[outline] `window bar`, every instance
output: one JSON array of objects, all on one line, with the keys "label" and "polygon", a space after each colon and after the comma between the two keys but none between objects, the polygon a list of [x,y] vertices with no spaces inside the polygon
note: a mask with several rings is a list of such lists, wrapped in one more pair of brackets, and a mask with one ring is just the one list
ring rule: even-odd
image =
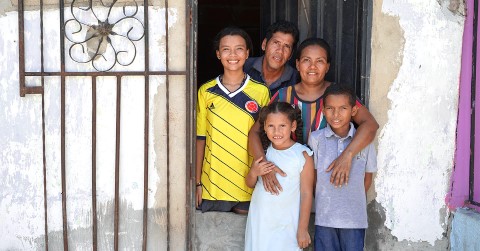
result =
[{"label": "window bar", "polygon": [[355,67],[353,77],[353,83],[355,92],[362,102],[365,103],[364,95],[362,91],[361,70],[363,65],[362,54],[362,41],[364,36],[362,36],[363,20],[363,15],[362,17],[363,9],[363,0],[353,2],[353,4],[355,9],[354,13],[356,15],[354,19],[357,22],[354,26],[354,43],[353,45],[355,53],[354,55]]},{"label": "window bar", "polygon": [[115,251],[119,250],[118,247],[119,222],[119,182],[120,148],[120,119],[121,111],[120,113],[121,107],[121,77],[117,76],[116,104],[116,136],[115,159],[115,187],[114,210],[114,249]]},{"label": "window bar", "polygon": [[476,84],[476,80],[477,54],[477,50],[478,20],[478,2],[474,0],[474,6],[473,31],[473,35],[472,58],[472,68],[471,91],[471,105],[472,109],[471,116],[471,125],[470,132],[471,136],[470,143],[470,162],[469,185],[469,203],[478,206],[480,206],[479,202],[474,201],[474,190],[475,182],[474,184],[475,164],[475,158],[474,154],[475,150],[475,112]]},{"label": "window bar", "polygon": [[[42,95],[42,115],[41,113],[42,119],[42,147],[43,157],[42,155],[43,161],[43,181],[44,187],[43,185],[44,199],[44,216],[45,246],[45,250],[48,250],[48,226],[47,199],[48,201],[47,194],[47,189],[46,168],[46,160],[45,131],[45,106],[44,95]],[[42,82],[42,87],[43,85],[43,80]]]},{"label": "window bar", "polygon": [[[191,221],[192,215],[191,199],[192,197],[192,174],[194,174],[193,165],[193,161],[192,157],[194,152],[192,146],[195,147],[194,142],[192,137],[192,133],[195,127],[193,126],[192,121],[195,121],[194,109],[192,109],[192,104],[194,104],[195,96],[192,91],[192,85],[187,84],[186,93],[191,95],[186,99],[187,115],[186,126],[187,124],[186,132],[190,132],[186,138],[186,145],[187,153],[186,155],[187,163],[186,182],[187,180],[186,191],[186,202],[187,207],[186,214],[186,226],[188,227],[186,233],[186,250],[193,250],[191,239],[191,232],[188,228],[192,229]],[[190,41],[191,37],[191,33],[193,28],[192,20],[196,18],[195,14],[193,11],[192,3],[187,3],[186,20],[187,20],[186,31],[186,36],[187,46],[186,50],[187,60],[187,67],[190,67],[191,58],[195,56],[192,53],[192,47]],[[190,77],[189,73],[186,81],[190,81],[192,83],[197,83],[196,79]],[[191,68],[187,68],[188,72]]]},{"label": "window bar", "polygon": [[[48,201],[47,193],[47,189],[46,166],[46,149],[45,138],[46,140],[45,131],[45,99],[42,91],[41,99],[42,107],[42,114],[41,112],[42,120],[42,141],[43,175],[44,209],[44,216],[45,246],[45,250],[48,250],[48,208],[47,199]],[[40,59],[41,67],[41,72],[44,72],[44,68],[43,35],[43,0],[40,0],[40,51],[41,61]],[[41,85],[43,91],[44,89],[44,78],[42,75],[41,80]]]},{"label": "window bar", "polygon": [[336,19],[337,23],[336,28],[336,38],[335,59],[335,82],[340,83],[341,83],[341,73],[342,51],[342,35],[343,29],[343,1],[336,1],[337,7],[337,14]]},{"label": "window bar", "polygon": [[64,23],[64,4],[63,0],[59,0],[60,27],[60,49],[61,71],[61,135],[61,175],[62,197],[62,204],[63,226],[63,234],[64,250],[68,250],[68,233],[67,216],[66,193],[66,170],[65,148],[66,148],[65,141],[65,108],[66,102],[65,91],[65,53],[64,38],[65,34]]},{"label": "window bar", "polygon": [[97,198],[96,189],[96,159],[97,161],[96,154],[96,136],[97,122],[96,124],[97,118],[97,104],[96,81],[97,81],[96,77],[92,77],[92,222],[93,226],[92,233],[92,239],[93,251],[97,251],[97,231],[98,227],[97,218],[97,203],[96,196]]},{"label": "window bar", "polygon": [[67,229],[66,196],[66,183],[65,174],[66,176],[65,167],[65,78],[63,75],[61,78],[61,176],[62,198],[62,208],[63,234],[64,250],[68,250],[68,239]]},{"label": "window bar", "polygon": [[142,250],[147,251],[148,222],[148,174],[149,140],[149,77],[149,46],[149,42],[148,9],[149,5],[148,0],[144,0],[144,28],[145,32],[144,43],[145,48],[144,79],[145,83],[144,114],[144,175],[144,190],[143,213],[143,233]]},{"label": "window bar", "polygon": [[[167,165],[167,189],[166,187],[167,199],[166,207],[167,215],[167,225],[166,229],[167,239],[167,250],[171,250],[170,245],[170,205],[170,154],[169,146],[170,142],[170,123],[167,123],[166,127],[167,137],[167,146],[166,151],[167,151],[166,155],[167,161],[166,159]],[[168,41],[169,35],[169,29],[168,25],[169,21],[168,16],[168,0],[165,0],[165,32],[166,41],[165,45],[166,49],[165,53],[166,57],[166,69],[167,73],[165,82],[166,84],[166,108],[167,114],[170,112],[169,107],[169,80],[170,74],[168,74],[169,70],[169,45]]]},{"label": "window bar", "polygon": [[[322,0],[317,3],[318,5],[317,19],[318,23],[317,25],[318,25],[319,29],[318,31],[317,29],[317,37],[321,37],[322,38],[326,35],[324,34],[325,30],[324,28],[325,10],[325,0]],[[312,23],[312,25],[316,25],[314,24]]]},{"label": "window bar", "polygon": [[25,62],[24,57],[25,53],[24,44],[24,5],[23,0],[19,0],[18,3],[18,18],[19,40],[19,90],[20,96],[23,97],[25,96],[25,90],[24,92],[25,86]]},{"label": "window bar", "polygon": [[274,13],[270,15],[271,18],[270,23],[274,23],[277,19],[277,1],[273,0],[275,1],[270,1],[270,13]]}]

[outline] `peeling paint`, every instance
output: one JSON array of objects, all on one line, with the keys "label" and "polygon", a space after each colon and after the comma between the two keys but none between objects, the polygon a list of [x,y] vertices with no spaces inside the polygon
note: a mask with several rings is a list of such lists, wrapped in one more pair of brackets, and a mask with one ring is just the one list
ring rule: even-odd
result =
[{"label": "peeling paint", "polygon": [[[460,69],[461,42],[463,27],[463,17],[452,13],[433,1],[419,1],[407,0],[403,1],[385,0],[375,5],[374,26],[372,44],[373,58],[376,64],[372,69],[372,85],[380,86],[381,90],[372,95],[372,100],[377,99],[375,105],[390,104],[386,110],[378,109],[375,114],[387,114],[387,118],[380,116],[383,125],[378,140],[378,171],[375,183],[379,214],[385,214],[384,226],[389,230],[375,236],[381,238],[386,237],[385,243],[405,248],[426,243],[436,249],[439,241],[443,243],[448,222],[444,199],[448,187],[453,161],[458,95],[458,80]],[[375,20],[386,20],[394,36],[390,37],[384,23],[379,23],[382,27],[381,31],[375,29]],[[382,229],[378,224],[369,230],[374,232],[376,227]],[[390,87],[385,94],[385,84]],[[381,46],[390,46],[386,50]],[[381,66],[382,59],[386,63]]]},{"label": "peeling paint", "polygon": [[379,124],[381,129],[388,120],[387,115],[390,105],[387,95],[391,85],[397,77],[400,67],[403,62],[403,53],[405,41],[404,32],[399,23],[399,17],[390,15],[386,13],[381,12],[382,1],[374,1],[374,9],[372,33],[372,55],[371,78],[372,78],[370,91],[371,95],[369,108]]},{"label": "peeling paint", "polygon": [[[393,235],[390,229],[385,226],[386,215],[385,214],[385,209],[378,202],[373,202],[368,205],[367,209],[369,217],[369,228],[366,235],[365,246],[365,250],[378,250],[401,251],[435,250],[448,250],[449,243],[447,238],[437,240],[432,244],[426,241],[415,242],[413,241],[403,240],[399,241],[397,237]],[[448,235],[445,231],[442,235]],[[449,218],[449,222],[451,222],[451,218]]]}]

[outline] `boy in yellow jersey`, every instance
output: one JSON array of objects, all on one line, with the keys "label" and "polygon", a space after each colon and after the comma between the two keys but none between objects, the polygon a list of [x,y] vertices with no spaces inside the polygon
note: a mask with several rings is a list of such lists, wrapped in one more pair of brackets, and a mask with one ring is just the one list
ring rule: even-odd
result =
[{"label": "boy in yellow jersey", "polygon": [[248,173],[252,157],[248,155],[248,133],[258,116],[260,109],[269,103],[269,89],[263,84],[251,79],[243,70],[243,65],[248,57],[251,46],[251,41],[247,33],[241,29],[233,27],[227,27],[218,33],[214,41],[217,57],[221,62],[224,68],[224,73],[216,78],[202,85],[198,90],[197,113],[197,143],[196,166],[196,206],[204,212],[209,211],[232,211],[238,213],[247,213],[252,191],[245,183],[245,177]]}]

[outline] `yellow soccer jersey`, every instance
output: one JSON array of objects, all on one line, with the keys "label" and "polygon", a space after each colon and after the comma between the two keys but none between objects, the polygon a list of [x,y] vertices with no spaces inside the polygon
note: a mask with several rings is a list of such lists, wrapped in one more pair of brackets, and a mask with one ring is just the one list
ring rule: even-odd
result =
[{"label": "yellow soccer jersey", "polygon": [[210,200],[241,201],[249,201],[253,190],[245,185],[245,178],[248,173],[252,158],[248,153],[248,132],[256,120],[262,107],[269,103],[269,91],[266,86],[251,79],[247,74],[247,79],[237,91],[230,93],[220,82],[218,77],[202,85],[198,90],[197,113],[197,138],[206,140],[205,152],[202,169],[201,180],[203,187],[202,198]]}]

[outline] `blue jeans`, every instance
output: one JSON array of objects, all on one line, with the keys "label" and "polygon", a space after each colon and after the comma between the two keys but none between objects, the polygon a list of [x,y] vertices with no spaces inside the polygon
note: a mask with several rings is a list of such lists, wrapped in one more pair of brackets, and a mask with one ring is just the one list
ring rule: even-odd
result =
[{"label": "blue jeans", "polygon": [[363,251],[364,245],[365,229],[346,229],[326,227],[319,226],[315,225],[315,236],[314,243],[315,251]]}]

